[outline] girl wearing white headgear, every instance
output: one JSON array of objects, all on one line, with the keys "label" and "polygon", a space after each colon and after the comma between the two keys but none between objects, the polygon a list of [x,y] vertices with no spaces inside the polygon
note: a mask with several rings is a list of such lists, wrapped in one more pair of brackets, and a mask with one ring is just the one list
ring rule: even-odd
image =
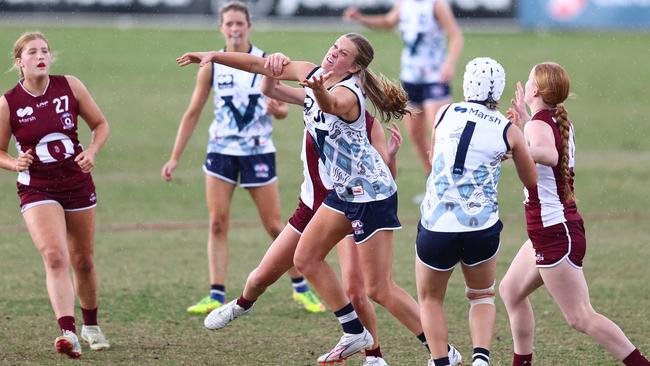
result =
[{"label": "girl wearing white headgear", "polygon": [[496,109],[505,85],[505,73],[502,66],[493,59],[481,57],[470,61],[466,66],[463,85],[465,101],[444,106],[436,116],[430,153],[432,170],[427,182],[426,196],[421,205],[421,215],[416,242],[416,276],[422,323],[431,352],[430,366],[450,365],[446,347],[448,337],[443,305],[447,284],[455,265],[460,261],[466,284],[466,294],[471,306],[469,311],[470,331],[474,348],[472,365],[488,365],[490,345],[496,316],[494,283],[500,235],[503,226],[498,215],[497,187],[500,176],[500,164],[506,153],[510,151],[522,183],[527,187],[534,186],[537,180],[535,165],[527,149],[521,130],[512,127],[507,118]]}]

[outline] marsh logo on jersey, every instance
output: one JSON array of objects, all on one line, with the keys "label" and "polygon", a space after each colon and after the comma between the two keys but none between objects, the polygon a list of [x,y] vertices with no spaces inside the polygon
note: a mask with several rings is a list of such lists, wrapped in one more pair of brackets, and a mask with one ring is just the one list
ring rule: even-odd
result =
[{"label": "marsh logo on jersey", "polygon": [[364,226],[363,222],[359,220],[355,220],[351,222],[351,225],[355,235],[360,235],[364,234],[363,226]]},{"label": "marsh logo on jersey", "polygon": [[219,74],[217,77],[217,87],[220,89],[233,88],[234,86],[234,75],[232,74]]},{"label": "marsh logo on jersey", "polygon": [[268,178],[270,169],[268,164],[260,163],[254,165],[255,176],[258,178]]}]

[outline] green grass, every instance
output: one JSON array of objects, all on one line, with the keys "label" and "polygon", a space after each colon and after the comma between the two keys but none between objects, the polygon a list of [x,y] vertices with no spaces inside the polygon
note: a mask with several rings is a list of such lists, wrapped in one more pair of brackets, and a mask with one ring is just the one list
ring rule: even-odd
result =
[{"label": "green grass", "polygon": [[[115,348],[105,353],[85,353],[79,364],[246,365],[309,365],[339,338],[338,324],[330,314],[307,315],[291,301],[288,280],[284,279],[260,299],[252,315],[223,330],[211,333],[203,329],[202,319],[185,315],[184,308],[206,294],[207,280],[205,245],[207,234],[202,165],[212,107],[207,107],[177,170],[175,182],[168,184],[160,180],[160,169],[170,153],[178,123],[192,92],[196,68],[177,69],[173,58],[188,50],[216,49],[223,44],[216,31],[136,30],[77,28],[43,28],[58,58],[51,72],[77,75],[89,88],[111,123],[111,138],[99,157],[94,175],[99,197],[96,257],[100,279],[101,321]],[[577,131],[577,194],[586,225],[589,244],[585,267],[594,307],[617,322],[642,351],[650,352],[648,265],[650,244],[645,226],[650,214],[650,197],[643,188],[650,179],[650,159],[647,87],[650,71],[646,64],[650,35],[618,33],[553,33],[540,35],[527,33],[494,35],[468,34],[454,84],[455,99],[460,99],[463,65],[474,56],[491,56],[503,63],[509,80],[503,102],[505,108],[517,80],[525,79],[533,63],[550,60],[563,64],[571,75],[574,97],[566,104]],[[0,233],[0,364],[69,364],[53,353],[52,341],[57,332],[44,284],[42,261],[23,227],[14,186],[15,176],[7,171],[0,175],[1,196]],[[532,295],[537,318],[536,358],[540,365],[615,365],[614,359],[587,337],[570,329],[544,289]],[[413,245],[419,209],[410,199],[424,189],[424,177],[408,141],[399,155],[400,216],[405,228],[396,234],[394,273],[397,282],[415,295]],[[228,290],[231,297],[239,294],[249,271],[255,267],[270,242],[245,191],[237,189],[233,203]],[[294,210],[302,177],[299,156],[302,127],[300,110],[292,107],[290,117],[276,124],[275,133],[284,219]],[[498,270],[499,279],[525,237],[521,189],[508,162],[500,186],[502,216],[506,224]],[[292,58],[318,62],[337,33],[269,32],[253,33],[255,44],[268,51],[283,51]],[[427,356],[413,336],[382,309],[378,308],[384,354],[391,365],[425,364]],[[472,354],[467,327],[467,307],[460,274],[453,275],[446,303],[451,339],[468,358]],[[373,69],[396,79],[400,44],[396,34],[365,32],[377,49]],[[498,317],[492,353],[493,366],[510,364],[511,338],[503,305],[498,301]],[[179,222],[195,225],[182,230],[117,230],[125,224]],[[1,26],[0,48],[6,55],[23,28]],[[15,73],[0,73],[1,90],[9,90],[17,80]],[[87,127],[80,127],[83,143],[88,143]],[[0,67],[7,70],[12,62],[8,55]],[[360,358],[348,362],[360,365]]]}]

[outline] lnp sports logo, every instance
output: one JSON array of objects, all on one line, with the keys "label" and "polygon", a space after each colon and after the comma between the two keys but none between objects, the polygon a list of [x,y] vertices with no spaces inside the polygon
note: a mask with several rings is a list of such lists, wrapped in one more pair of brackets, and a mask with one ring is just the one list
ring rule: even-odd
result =
[{"label": "lnp sports logo", "polygon": [[363,229],[364,223],[360,220],[355,220],[351,222],[351,225],[355,235],[360,235],[364,234],[364,230]]},{"label": "lnp sports logo", "polygon": [[270,168],[268,164],[260,163],[254,165],[254,169],[256,178],[268,178],[269,174]]}]

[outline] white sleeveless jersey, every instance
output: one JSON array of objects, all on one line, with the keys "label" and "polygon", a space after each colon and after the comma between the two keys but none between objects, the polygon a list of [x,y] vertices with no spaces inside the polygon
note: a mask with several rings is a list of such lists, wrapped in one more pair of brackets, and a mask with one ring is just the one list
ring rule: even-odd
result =
[{"label": "white sleeveless jersey", "polygon": [[435,136],[434,153],[432,159],[432,171],[427,181],[427,189],[425,198],[421,205],[421,225],[428,230],[440,232],[464,232],[482,230],[490,227],[498,221],[497,187],[500,176],[500,168],[501,158],[509,148],[505,134],[511,123],[498,111],[493,111],[480,104],[463,102],[451,104],[436,127]]},{"label": "white sleeveless jersey", "polygon": [[[272,139],[272,118],[267,114],[266,101],[260,90],[262,75],[251,73],[215,63],[213,65],[212,84],[214,92],[214,110],[215,118],[209,129],[208,153],[218,153],[227,155],[244,156],[276,152]],[[249,53],[259,56],[264,56],[264,52],[252,45]]]},{"label": "white sleeveless jersey", "polygon": [[439,75],[440,69],[446,57],[446,35],[434,18],[434,10],[435,0],[403,0],[400,5],[400,12],[399,29],[404,45],[401,55],[401,68],[400,77],[402,81],[413,83],[428,83],[439,82]]},{"label": "white sleeveless jersey", "polygon": [[[397,187],[387,166],[379,154],[370,143],[367,134],[365,115],[365,98],[357,78],[352,75],[333,86],[329,89],[344,87],[349,89],[356,94],[358,100],[360,115],[356,121],[346,121],[338,116],[322,112],[318,105],[311,89],[305,88],[306,95],[304,103],[304,121],[307,132],[316,144],[319,156],[332,182],[333,188],[342,201],[359,203],[383,200],[396,193]],[[323,69],[318,66],[308,77],[317,76],[323,73]]]}]

